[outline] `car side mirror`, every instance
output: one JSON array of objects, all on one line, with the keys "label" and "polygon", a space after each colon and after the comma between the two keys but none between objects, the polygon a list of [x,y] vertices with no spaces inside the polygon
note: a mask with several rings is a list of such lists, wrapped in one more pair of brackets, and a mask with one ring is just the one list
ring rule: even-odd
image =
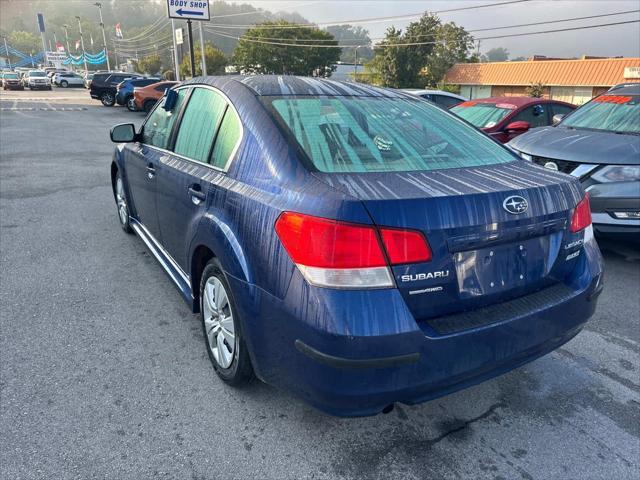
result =
[{"label": "car side mirror", "polygon": [[520,133],[525,132],[530,129],[530,123],[526,121],[515,121],[508,124],[505,129],[507,132]]},{"label": "car side mirror", "polygon": [[166,98],[164,104],[162,108],[169,112],[172,111],[175,106],[177,102],[178,96],[178,92],[175,90],[170,90],[166,92]]},{"label": "car side mirror", "polygon": [[555,114],[552,119],[552,125],[556,125],[561,122],[561,120],[567,115],[563,114]]},{"label": "car side mirror", "polygon": [[110,133],[111,141],[115,143],[124,143],[131,142],[135,141],[136,137],[135,126],[131,123],[124,124],[119,124],[111,128]]}]

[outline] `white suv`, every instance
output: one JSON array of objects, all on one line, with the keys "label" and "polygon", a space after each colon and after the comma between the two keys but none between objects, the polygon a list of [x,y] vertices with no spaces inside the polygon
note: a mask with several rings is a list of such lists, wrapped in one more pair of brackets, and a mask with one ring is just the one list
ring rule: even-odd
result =
[{"label": "white suv", "polygon": [[41,70],[29,70],[23,78],[23,85],[31,90],[38,89],[46,89],[51,90],[52,88],[50,79],[47,76],[46,72]]}]

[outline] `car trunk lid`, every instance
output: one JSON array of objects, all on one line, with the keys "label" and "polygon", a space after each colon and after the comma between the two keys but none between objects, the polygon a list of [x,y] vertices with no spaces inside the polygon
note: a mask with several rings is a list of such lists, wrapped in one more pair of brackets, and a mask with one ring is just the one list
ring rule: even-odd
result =
[{"label": "car trunk lid", "polygon": [[[433,171],[354,174],[314,174],[329,185],[362,201],[376,225],[422,231],[432,251],[432,260],[426,263],[393,266],[396,283],[417,320],[479,307],[526,294],[562,280],[571,269],[572,259],[564,261],[564,252],[572,253],[571,244],[577,242],[579,236],[568,231],[572,210],[584,195],[578,182],[569,176],[520,161],[505,164]],[[511,207],[506,204],[509,199],[526,200],[527,208],[520,212],[509,211]]]}]

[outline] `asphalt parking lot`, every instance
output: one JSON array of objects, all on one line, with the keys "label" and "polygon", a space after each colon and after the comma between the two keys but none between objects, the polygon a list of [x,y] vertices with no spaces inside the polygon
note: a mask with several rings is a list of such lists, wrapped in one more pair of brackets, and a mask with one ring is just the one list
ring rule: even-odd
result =
[{"label": "asphalt parking lot", "polygon": [[282,392],[258,382],[238,391],[225,385],[215,376],[208,360],[198,318],[191,313],[168,278],[138,237],[125,235],[119,227],[110,186],[109,169],[112,146],[107,132],[113,124],[130,121],[139,124],[144,117],[121,108],[106,108],[90,100],[86,90],[55,90],[51,92],[0,92],[0,479],[145,479],[149,478],[236,479],[633,479],[640,475],[640,251],[619,243],[605,242],[606,284],[595,316],[581,334],[557,351],[502,377],[422,405],[397,407],[391,414],[361,419],[340,419],[327,416]]}]

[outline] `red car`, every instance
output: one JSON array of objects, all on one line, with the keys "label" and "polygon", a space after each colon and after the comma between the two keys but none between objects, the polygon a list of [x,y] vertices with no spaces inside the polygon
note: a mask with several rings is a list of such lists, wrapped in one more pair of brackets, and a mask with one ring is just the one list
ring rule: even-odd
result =
[{"label": "red car", "polygon": [[560,114],[565,116],[577,107],[565,102],[529,97],[491,97],[467,101],[454,107],[449,110],[464,119],[502,143],[506,143],[515,137],[527,131],[531,128],[547,126],[552,124],[554,115]]},{"label": "red car", "polygon": [[135,104],[138,110],[144,110],[145,113],[149,113],[159,99],[164,95],[166,89],[171,88],[181,82],[175,81],[159,81],[161,82],[151,84],[143,87],[134,87],[133,96]]}]

